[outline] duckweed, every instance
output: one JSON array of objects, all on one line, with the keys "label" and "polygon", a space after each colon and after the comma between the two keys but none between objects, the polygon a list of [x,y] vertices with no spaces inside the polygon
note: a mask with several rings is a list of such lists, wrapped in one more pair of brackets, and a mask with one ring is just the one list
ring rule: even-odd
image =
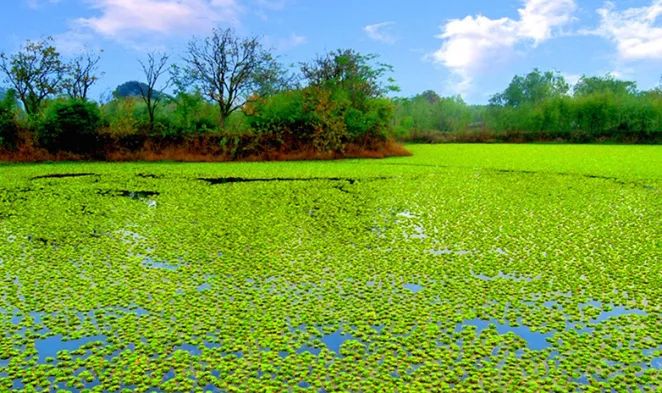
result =
[{"label": "duckweed", "polygon": [[662,148],[650,146],[441,145],[411,147],[414,157],[324,162],[198,164],[158,163],[0,165],[0,391],[206,391],[217,392],[270,391],[655,391],[662,383]]}]

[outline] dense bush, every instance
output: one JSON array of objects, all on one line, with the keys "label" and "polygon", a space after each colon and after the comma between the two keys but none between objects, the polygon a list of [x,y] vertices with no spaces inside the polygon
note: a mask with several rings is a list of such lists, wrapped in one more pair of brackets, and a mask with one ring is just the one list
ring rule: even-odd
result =
[{"label": "dense bush", "polygon": [[348,143],[363,145],[376,141],[384,141],[391,126],[393,106],[389,99],[365,98],[361,107],[353,105],[350,92],[339,87],[311,86],[304,89],[283,92],[270,97],[258,99],[246,107],[247,122],[253,130],[262,134],[267,133],[273,135],[280,143],[297,144],[314,147],[318,151],[342,151],[344,145]]},{"label": "dense bush", "polygon": [[45,110],[39,125],[38,139],[40,144],[51,151],[62,150],[77,153],[95,153],[98,147],[98,130],[101,123],[101,118],[98,106],[94,103],[76,99],[62,99],[50,103]]},{"label": "dense bush", "polygon": [[473,116],[471,107],[467,105],[460,97],[449,97],[445,98],[439,97],[435,92],[427,91],[410,99],[399,99],[395,101],[396,131],[399,135],[406,135],[409,131],[421,132],[434,131],[451,132],[459,130],[463,130],[470,126]]},{"label": "dense bush", "polygon": [[119,137],[138,133],[140,122],[140,114],[145,111],[139,108],[144,105],[137,97],[128,97],[126,98],[116,98],[101,106],[101,114],[104,133],[115,137]]},{"label": "dense bush", "polygon": [[247,122],[253,130],[259,133],[291,133],[301,135],[308,131],[311,114],[305,110],[305,95],[303,90],[295,90],[277,94],[264,98],[257,98],[249,103],[243,110],[247,117]]},{"label": "dense bush", "polygon": [[0,148],[11,149],[15,147],[18,140],[18,127],[16,119],[16,113],[17,109],[16,102],[16,98],[13,90],[8,90],[0,100]]},{"label": "dense bush", "polygon": [[[169,119],[169,126],[168,134],[177,135],[200,134],[218,129],[219,117],[217,108],[205,100],[201,94],[197,93],[192,93],[180,92],[174,99],[167,104],[158,120],[163,123],[165,119]],[[236,121],[236,117],[231,116],[227,121],[228,128],[240,128],[241,126]]]}]

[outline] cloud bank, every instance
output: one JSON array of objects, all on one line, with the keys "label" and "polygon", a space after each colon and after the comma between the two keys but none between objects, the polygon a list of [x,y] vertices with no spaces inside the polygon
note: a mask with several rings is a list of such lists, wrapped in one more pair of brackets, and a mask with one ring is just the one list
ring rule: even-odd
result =
[{"label": "cloud bank", "polygon": [[233,25],[238,25],[240,8],[236,0],[89,0],[91,7],[99,11],[100,15],[88,18],[79,18],[74,22],[78,26],[88,28],[94,32],[107,38],[123,40],[140,38],[145,35],[159,35],[163,36],[186,35],[207,31],[213,27],[223,23]]},{"label": "cloud bank", "polygon": [[442,28],[442,33],[436,37],[443,40],[442,47],[431,55],[433,61],[446,67],[461,80],[454,88],[459,93],[465,93],[470,89],[474,76],[478,73],[483,71],[494,62],[510,56],[518,45],[528,43],[535,46],[552,38],[557,29],[572,21],[576,5],[574,0],[525,0],[523,6],[518,11],[519,19],[506,18],[492,19],[481,15],[449,20]]},{"label": "cloud bank", "polygon": [[662,14],[662,0],[653,0],[648,7],[630,8],[618,12],[614,3],[608,2],[604,7],[596,10],[601,19],[599,27],[590,33],[598,35],[612,41],[616,46],[619,59],[624,61],[647,60],[662,60],[662,28],[658,20]]}]

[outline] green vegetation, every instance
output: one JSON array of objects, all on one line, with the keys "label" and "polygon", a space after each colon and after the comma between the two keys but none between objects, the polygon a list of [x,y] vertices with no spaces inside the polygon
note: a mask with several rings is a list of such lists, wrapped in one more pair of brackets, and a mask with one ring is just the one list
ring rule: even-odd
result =
[{"label": "green vegetation", "polygon": [[79,99],[69,99],[65,100],[52,102],[45,110],[39,125],[38,139],[41,145],[53,151],[64,150],[79,153],[93,152],[97,150],[98,141],[97,132],[101,120],[98,107],[92,103]]},{"label": "green vegetation", "polygon": [[[560,73],[535,70],[524,76],[516,76],[505,90],[493,96],[488,105],[468,105],[459,97],[442,97],[430,90],[409,99],[389,97],[399,89],[389,77],[392,67],[378,62],[377,56],[362,54],[350,49],[332,51],[302,64],[295,70],[288,69],[268,52],[257,37],[243,38],[228,30],[213,30],[209,37],[192,39],[180,64],[173,64],[167,53],[149,53],[140,63],[145,80],[127,82],[117,87],[111,96],[99,104],[88,99],[89,90],[102,76],[98,66],[102,53],[90,53],[65,61],[49,39],[28,43],[14,55],[0,54],[0,70],[20,105],[14,106],[10,97],[0,106],[0,157],[5,160],[52,160],[84,158],[107,160],[198,159],[215,160],[343,157],[348,155],[369,156],[401,155],[406,153],[394,140],[409,142],[578,142],[659,143],[662,136],[662,88],[640,92],[634,82],[618,80],[609,74],[603,77],[583,76],[572,89]],[[54,137],[68,132],[86,134],[81,146],[67,142],[73,139]],[[83,130],[66,132],[59,128],[63,123],[85,125]]]},{"label": "green vegetation", "polygon": [[17,113],[16,102],[14,92],[10,90],[9,92],[4,93],[0,99],[0,146],[6,146],[10,148],[15,148],[18,137],[18,128],[16,118]]},{"label": "green vegetation", "polygon": [[493,96],[488,106],[469,106],[459,98],[442,98],[433,92],[426,92],[410,99],[398,100],[396,112],[396,133],[402,140],[439,141],[523,142],[532,141],[589,142],[609,141],[638,143],[658,143],[662,137],[662,90],[638,91],[635,82],[621,81],[609,75],[602,77],[583,76],[570,94],[570,86],[559,73],[534,71],[525,76],[516,76],[504,91]]},{"label": "green vegetation", "polygon": [[[343,156],[347,151],[391,154],[404,150],[388,141],[392,127],[392,103],[384,96],[394,88],[386,77],[389,67],[376,62],[376,57],[349,50],[337,50],[301,65],[300,76],[290,72],[266,51],[258,39],[237,37],[231,29],[213,31],[209,37],[191,40],[182,64],[170,64],[168,54],[151,53],[140,63],[145,82],[132,81],[120,85],[109,100],[100,104],[88,100],[88,91],[101,77],[98,67],[101,54],[89,53],[65,62],[50,39],[26,43],[20,51],[12,55],[0,54],[0,70],[27,112],[18,117],[18,108],[8,109],[7,100],[3,105],[0,135],[17,135],[22,138],[0,138],[0,151],[7,160],[79,158],[112,159],[148,159],[153,156],[172,159],[187,159],[188,154],[209,159],[259,158],[266,154],[307,155],[312,157]],[[80,144],[74,143],[78,137],[84,137]],[[173,95],[166,93],[174,85]],[[162,155],[163,150],[175,153]]]},{"label": "green vegetation", "polygon": [[413,145],[414,156],[370,161],[355,161],[209,164],[143,163],[71,163],[0,166],[0,354],[0,390],[147,391],[454,391],[655,391],[662,383],[662,248],[662,171],[662,150],[656,146],[478,145]]}]

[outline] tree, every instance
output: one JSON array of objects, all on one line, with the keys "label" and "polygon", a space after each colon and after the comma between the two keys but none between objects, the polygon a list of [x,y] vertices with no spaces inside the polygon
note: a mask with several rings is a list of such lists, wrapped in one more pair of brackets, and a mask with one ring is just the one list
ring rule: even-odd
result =
[{"label": "tree", "polygon": [[273,58],[264,50],[257,37],[245,38],[240,38],[235,35],[232,29],[219,30],[214,28],[212,35],[202,40],[196,38],[189,42],[187,53],[184,59],[185,65],[181,71],[191,81],[190,85],[197,89],[205,96],[218,105],[219,111],[219,121],[221,128],[225,127],[225,122],[229,115],[243,106],[258,89],[260,85],[259,75],[273,63]]},{"label": "tree", "polygon": [[[146,104],[149,118],[149,127],[150,131],[154,131],[155,115],[156,110],[162,100],[163,95],[156,90],[156,86],[159,80],[166,71],[166,67],[169,58],[167,54],[163,54],[149,53],[146,62],[140,61],[141,66],[146,79],[146,84],[139,84],[141,97]],[[161,88],[164,89],[168,87],[166,86]]]},{"label": "tree", "polygon": [[599,93],[611,93],[617,96],[633,95],[637,93],[637,87],[636,82],[618,80],[612,74],[608,74],[602,77],[598,76],[594,77],[582,76],[574,88],[574,95],[578,97]]},{"label": "tree", "polygon": [[295,90],[300,87],[299,76],[292,72],[270,55],[269,58],[265,58],[263,64],[256,70],[255,77],[255,89],[254,93],[261,97],[268,97],[291,90]]},{"label": "tree", "polygon": [[5,73],[7,82],[11,84],[24,106],[27,113],[32,116],[39,112],[42,103],[47,97],[61,93],[62,84],[65,68],[61,60],[60,55],[52,44],[53,39],[49,37],[40,41],[27,41],[22,50],[13,55],[0,54],[0,69]]},{"label": "tree", "polygon": [[388,78],[389,84],[384,84],[382,78],[388,72],[392,71],[392,67],[382,63],[372,64],[378,56],[373,54],[365,55],[350,49],[343,50],[339,49],[320,56],[311,62],[301,64],[301,72],[310,85],[321,87],[341,87],[349,91],[352,99],[355,103],[364,99],[380,97],[391,91],[398,91],[397,86],[393,85],[393,80]]},{"label": "tree", "polygon": [[63,87],[66,92],[71,98],[76,99],[87,100],[88,93],[91,86],[99,80],[103,73],[99,73],[99,69],[98,65],[101,59],[100,53],[88,52],[74,58],[67,66],[67,75],[63,82]]},{"label": "tree", "polygon": [[526,104],[536,104],[546,99],[559,97],[567,94],[569,90],[569,85],[560,73],[548,71],[544,73],[537,69],[535,69],[525,76],[515,76],[504,92],[494,95],[490,100],[490,104],[504,106],[517,107]]},{"label": "tree", "polygon": [[418,95],[420,97],[424,99],[429,103],[431,104],[435,104],[442,100],[441,99],[441,98],[435,91],[431,90],[427,90],[422,93]]}]

